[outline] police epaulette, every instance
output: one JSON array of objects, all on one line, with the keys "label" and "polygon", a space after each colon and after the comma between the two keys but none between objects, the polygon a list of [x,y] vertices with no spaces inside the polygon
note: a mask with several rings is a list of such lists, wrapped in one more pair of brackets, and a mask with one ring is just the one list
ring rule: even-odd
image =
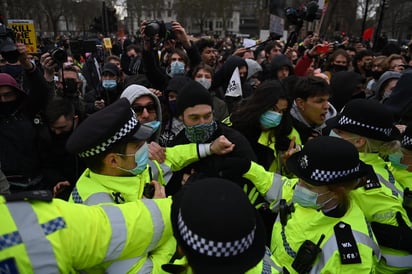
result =
[{"label": "police epaulette", "polygon": [[366,180],[366,182],[364,186],[364,189],[367,190],[379,188],[381,187],[381,185],[379,181],[371,180]]},{"label": "police epaulette", "polygon": [[49,202],[52,201],[53,197],[52,193],[50,191],[46,190],[37,190],[35,191],[28,191],[15,193],[9,194],[4,195],[4,197],[7,202],[20,201],[45,201]]}]

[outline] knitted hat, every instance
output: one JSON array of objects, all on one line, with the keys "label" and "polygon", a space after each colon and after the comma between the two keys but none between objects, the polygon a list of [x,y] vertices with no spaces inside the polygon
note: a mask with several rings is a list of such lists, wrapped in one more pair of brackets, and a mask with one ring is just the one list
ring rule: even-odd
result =
[{"label": "knitted hat", "polygon": [[265,233],[262,220],[241,188],[233,182],[218,178],[209,178],[191,181],[173,198],[171,215],[173,231],[179,245],[183,250],[194,272],[199,274],[208,273],[244,273],[257,264],[263,258],[265,251]]},{"label": "knitted hat", "polygon": [[180,91],[178,95],[176,105],[177,103],[177,114],[179,115],[183,114],[184,110],[187,108],[202,104],[209,105],[213,108],[213,102],[212,98],[210,94],[201,84],[197,82],[192,80],[187,83]]},{"label": "knitted hat", "polygon": [[114,75],[115,76],[119,76],[120,74],[120,72],[118,68],[115,64],[111,63],[107,63],[103,65],[102,73],[107,72],[108,72]]},{"label": "knitted hat", "polygon": [[74,130],[67,142],[66,147],[70,153],[77,154],[83,158],[95,156],[109,149],[114,145],[121,142],[143,141],[149,138],[153,132],[152,128],[140,124],[136,118],[135,114],[131,108],[129,101],[125,98],[121,98],[103,109],[91,115]]},{"label": "knitted hat", "polygon": [[355,99],[348,102],[337,116],[331,118],[326,121],[327,126],[332,129],[336,128],[370,138],[383,141],[390,141],[400,139],[400,132],[394,125],[394,119],[393,115],[385,106],[374,100],[359,99]]},{"label": "knitted hat", "polygon": [[366,166],[359,158],[359,154],[354,145],[343,139],[327,136],[321,136],[308,141],[305,145],[302,150],[292,155],[286,162],[288,169],[298,177],[313,185],[330,185],[359,178],[365,175],[367,171]]},{"label": "knitted hat", "polygon": [[10,74],[6,73],[0,73],[0,86],[8,86],[13,88],[17,91],[24,93],[25,93],[19,86],[17,83],[17,82]]}]

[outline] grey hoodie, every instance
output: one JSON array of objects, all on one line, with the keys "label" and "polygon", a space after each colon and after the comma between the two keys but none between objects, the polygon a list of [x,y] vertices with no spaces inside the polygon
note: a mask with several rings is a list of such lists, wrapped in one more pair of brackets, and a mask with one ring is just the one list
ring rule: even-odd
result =
[{"label": "grey hoodie", "polygon": [[[120,97],[120,99],[124,97],[128,99],[131,105],[132,105],[135,100],[143,95],[152,97],[156,107],[157,120],[161,123],[162,121],[162,114],[161,105],[159,100],[158,97],[145,87],[140,85],[133,84],[133,85],[128,86],[123,92]],[[154,141],[158,143],[160,135],[161,132],[160,127],[153,135],[150,139],[150,141]]]},{"label": "grey hoodie", "polygon": [[[304,118],[299,111],[299,110],[295,102],[293,102],[292,109],[291,107],[290,113],[293,118],[294,122],[293,122],[295,129],[299,132],[302,142],[305,143],[310,135],[310,131],[317,134],[318,135],[322,135],[322,131],[326,126],[325,122],[321,125],[314,127],[309,124]],[[329,107],[328,111],[326,114],[325,121],[337,115],[337,112],[335,108],[329,103],[328,102]],[[303,132],[302,128],[305,127],[305,125],[307,129],[303,130],[306,132]],[[304,136],[304,135],[308,135],[309,136]]]}]

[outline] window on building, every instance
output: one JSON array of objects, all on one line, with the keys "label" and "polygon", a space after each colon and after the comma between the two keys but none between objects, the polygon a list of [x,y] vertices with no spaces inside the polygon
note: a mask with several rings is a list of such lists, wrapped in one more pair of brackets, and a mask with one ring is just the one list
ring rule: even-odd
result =
[{"label": "window on building", "polygon": [[218,28],[222,28],[222,26],[223,26],[221,21],[216,21],[215,25],[217,29]]}]

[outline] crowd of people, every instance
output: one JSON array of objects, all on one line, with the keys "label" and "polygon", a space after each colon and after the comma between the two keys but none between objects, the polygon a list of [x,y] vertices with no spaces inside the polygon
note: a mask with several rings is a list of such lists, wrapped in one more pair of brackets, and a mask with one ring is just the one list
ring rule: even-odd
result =
[{"label": "crowd of people", "polygon": [[121,43],[113,52],[101,54],[96,51],[73,54],[68,43],[61,50],[64,60],[50,50],[39,54],[37,62],[17,37],[13,51],[0,49],[4,61],[0,67],[0,196],[0,273],[16,273],[356,273],[411,273],[412,269],[412,99],[409,88],[412,82],[411,53],[391,43],[377,53],[367,44],[344,37],[339,43],[330,41],[309,30],[298,43],[289,46],[272,36],[252,48],[246,48],[232,40],[193,39],[179,22],[172,21],[170,36],[146,31],[147,23],[142,22],[138,39],[120,39]]}]

